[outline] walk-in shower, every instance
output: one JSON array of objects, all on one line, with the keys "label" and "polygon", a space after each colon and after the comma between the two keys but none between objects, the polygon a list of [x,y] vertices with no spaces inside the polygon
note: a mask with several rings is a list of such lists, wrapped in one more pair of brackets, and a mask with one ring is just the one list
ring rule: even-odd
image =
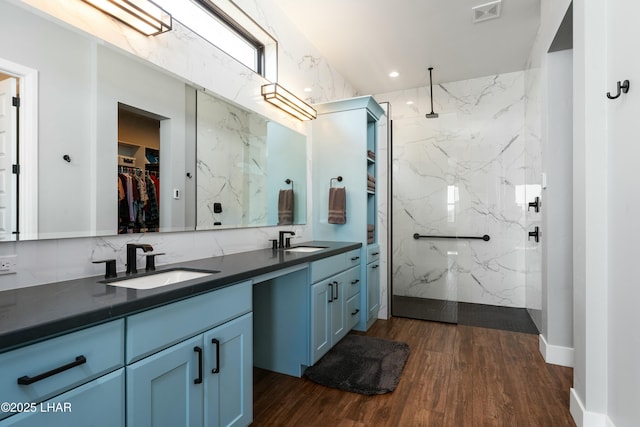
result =
[{"label": "walk-in shower", "polygon": [[[526,232],[525,216],[527,201],[525,180],[524,107],[524,72],[516,72],[439,85],[414,89],[416,93],[399,92],[386,96],[394,106],[394,134],[392,152],[392,315],[460,323],[486,309],[499,317],[506,311],[516,310],[526,316],[525,304],[526,264]],[[426,114],[428,118],[440,117],[437,121],[424,120],[424,114],[415,114],[429,106],[426,95],[430,88],[432,98],[438,97],[439,113]],[[423,105],[408,105],[403,101],[408,96],[423,100]]]}]

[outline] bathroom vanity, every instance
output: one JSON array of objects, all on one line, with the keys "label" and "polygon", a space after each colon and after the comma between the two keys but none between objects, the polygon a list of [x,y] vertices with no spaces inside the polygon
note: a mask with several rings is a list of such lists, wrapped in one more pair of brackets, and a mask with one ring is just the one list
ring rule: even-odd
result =
[{"label": "bathroom vanity", "polygon": [[150,289],[134,289],[96,277],[0,292],[0,395],[3,401],[0,413],[0,426],[81,425],[90,420],[95,425],[155,425],[249,425],[252,420],[252,370],[254,365],[284,373],[299,376],[357,323],[359,314],[360,243],[328,242],[309,242],[300,250],[265,249],[163,266],[163,270],[176,269],[216,273]]}]

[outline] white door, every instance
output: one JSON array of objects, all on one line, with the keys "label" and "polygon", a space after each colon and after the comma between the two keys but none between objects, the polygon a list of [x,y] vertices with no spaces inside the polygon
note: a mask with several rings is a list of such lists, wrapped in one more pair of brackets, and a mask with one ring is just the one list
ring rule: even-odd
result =
[{"label": "white door", "polygon": [[17,81],[14,77],[0,81],[0,241],[11,240],[13,236],[12,232],[16,222],[16,214],[15,191],[16,179],[12,172],[12,166],[14,162],[14,154],[16,145],[17,127],[17,108],[13,107],[13,99],[17,94]]}]

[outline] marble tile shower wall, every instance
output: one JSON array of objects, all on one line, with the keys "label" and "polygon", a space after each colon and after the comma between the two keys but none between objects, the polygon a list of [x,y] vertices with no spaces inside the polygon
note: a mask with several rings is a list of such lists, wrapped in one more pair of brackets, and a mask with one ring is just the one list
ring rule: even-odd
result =
[{"label": "marble tile shower wall", "polygon": [[[377,95],[378,101],[390,101],[394,107],[393,122],[394,130],[392,159],[393,207],[392,287],[395,295],[411,296],[516,307],[525,307],[525,204],[524,71],[480,78],[434,86],[434,109],[441,115],[436,119],[426,119],[424,114],[430,112],[428,87]],[[413,233],[429,235],[443,235],[492,236],[489,242],[474,240],[414,240]]]},{"label": "marble tile shower wall", "polygon": [[[104,18],[100,12],[78,6],[75,1],[46,2],[39,0],[17,0],[104,40],[109,43],[146,60],[172,73],[300,132],[307,134],[308,127],[260,100],[260,87],[266,81],[189,31],[175,20],[172,32],[153,38],[141,37],[122,25]],[[141,241],[152,244],[157,251],[167,253],[158,259],[159,264],[189,260],[267,247],[269,239],[277,235],[277,227],[258,227],[245,229],[97,237],[20,242],[16,243],[4,242],[0,244],[0,255],[18,255],[17,274],[0,276],[0,290],[28,286],[101,274],[104,266],[91,264],[91,260],[114,258],[118,259],[118,272],[124,269],[124,249],[129,242]],[[353,88],[302,35],[292,22],[269,0],[241,0],[236,3],[278,40],[278,58],[279,80],[285,87],[294,90],[305,87],[312,87],[310,101],[323,102],[357,95]],[[302,241],[312,239],[312,233],[309,226],[296,226],[297,237]],[[307,213],[311,211],[312,200],[309,196]]]}]

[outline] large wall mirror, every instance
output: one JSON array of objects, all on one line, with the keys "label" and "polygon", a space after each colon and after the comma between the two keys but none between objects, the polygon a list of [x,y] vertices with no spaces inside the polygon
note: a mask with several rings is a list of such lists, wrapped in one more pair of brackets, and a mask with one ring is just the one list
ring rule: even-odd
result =
[{"label": "large wall mirror", "polygon": [[[0,37],[11,42],[0,46],[0,171],[0,241],[113,235],[122,233],[206,230],[225,228],[250,227],[306,223],[306,140],[305,136],[200,88],[196,88],[157,67],[109,46],[89,36],[7,2],[0,2]],[[21,97],[19,121],[11,99]],[[14,173],[13,164],[21,164],[19,175]],[[15,37],[17,31],[30,37]]]}]

